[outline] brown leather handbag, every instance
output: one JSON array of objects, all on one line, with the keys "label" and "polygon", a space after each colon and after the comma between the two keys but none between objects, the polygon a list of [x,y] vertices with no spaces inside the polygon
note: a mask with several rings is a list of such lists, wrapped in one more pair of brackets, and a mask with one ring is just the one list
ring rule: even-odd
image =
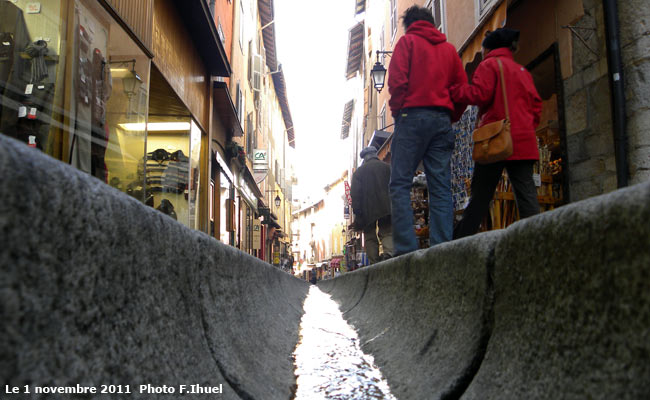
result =
[{"label": "brown leather handbag", "polygon": [[488,164],[504,160],[511,156],[513,152],[513,148],[511,134],[511,128],[506,90],[502,63],[500,59],[497,59],[500,71],[501,83],[506,114],[506,118],[501,120],[490,123],[474,130],[473,135],[474,147],[472,156],[474,161],[483,164]]}]

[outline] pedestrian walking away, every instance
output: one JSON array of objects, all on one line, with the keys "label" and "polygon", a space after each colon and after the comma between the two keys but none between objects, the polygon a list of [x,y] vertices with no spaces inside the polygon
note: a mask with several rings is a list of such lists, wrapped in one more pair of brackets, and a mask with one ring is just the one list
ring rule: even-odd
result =
[{"label": "pedestrian walking away", "polygon": [[[363,160],[363,164],[353,173],[351,189],[352,206],[355,217],[354,225],[358,229],[363,231],[365,240],[365,250],[368,258],[369,264],[373,264],[383,259],[390,258],[393,253],[393,244],[391,220],[391,208],[389,195],[390,165],[378,159],[377,150],[373,145],[361,150],[360,156]],[[379,246],[380,242],[383,249],[382,255],[379,254]]]},{"label": "pedestrian walking away", "polygon": [[447,42],[446,36],[436,29],[431,11],[423,7],[414,6],[407,9],[402,18],[406,34],[400,38],[395,47],[388,70],[388,88],[391,95],[389,105],[396,122],[391,147],[391,170],[390,187],[395,255],[405,254],[418,248],[414,227],[410,195],[413,178],[418,165],[422,161],[426,175],[429,198],[429,244],[433,245],[451,240],[453,227],[453,209],[450,161],[454,145],[454,135],[450,123],[459,119],[463,110],[454,104],[449,93],[450,86],[467,83],[467,78],[460,59],[454,46]]},{"label": "pedestrian walking away", "polygon": [[[506,160],[489,164],[475,163],[472,181],[470,202],[464,211],[462,218],[454,228],[454,238],[459,238],[474,234],[478,231],[483,218],[487,215],[490,202],[505,167],[513,188],[519,214],[522,219],[539,213],[540,209],[537,197],[537,191],[533,178],[533,165],[539,158],[535,129],[539,123],[542,107],[542,102],[529,72],[522,66],[514,61],[513,53],[518,47],[519,31],[507,28],[502,28],[489,33],[483,41],[485,58],[476,69],[471,84],[456,85],[452,89],[452,97],[457,102],[465,104],[474,104],[479,106],[479,127],[506,117],[506,104],[503,97],[501,85],[505,84],[510,119],[513,153]],[[501,82],[499,62],[502,66],[504,82]]]}]

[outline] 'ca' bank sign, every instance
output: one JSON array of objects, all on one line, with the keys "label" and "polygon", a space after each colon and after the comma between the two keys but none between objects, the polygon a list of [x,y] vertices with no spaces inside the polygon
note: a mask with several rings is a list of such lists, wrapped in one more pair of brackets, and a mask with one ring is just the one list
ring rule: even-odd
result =
[{"label": "'ca' bank sign", "polygon": [[253,155],[253,169],[256,171],[264,171],[268,170],[268,155],[267,150],[255,149]]}]

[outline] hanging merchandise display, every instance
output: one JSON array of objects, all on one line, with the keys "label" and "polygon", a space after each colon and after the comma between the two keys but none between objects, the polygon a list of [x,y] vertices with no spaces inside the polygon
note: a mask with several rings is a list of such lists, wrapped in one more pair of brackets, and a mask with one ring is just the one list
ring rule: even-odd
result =
[{"label": "hanging merchandise display", "polygon": [[463,210],[469,200],[469,183],[473,174],[474,164],[472,157],[472,148],[473,146],[472,133],[475,126],[478,114],[478,107],[474,106],[469,106],[458,122],[452,125],[455,138],[455,145],[451,160],[451,166],[452,196],[454,205],[454,209],[456,213]]},{"label": "hanging merchandise display", "polygon": [[[189,187],[190,177],[190,159],[187,155],[189,151],[190,143],[188,132],[151,132],[146,147],[155,149],[146,153],[145,198],[151,202],[153,207],[162,211],[168,208],[158,208],[164,203],[171,203],[178,221],[189,226],[190,222],[190,209],[189,205],[190,193]],[[133,183],[141,182],[141,177],[139,173]]]},{"label": "hanging merchandise display", "polygon": [[116,60],[131,60],[132,68],[142,83],[148,83],[150,60],[100,2],[92,0],[54,0],[42,2],[31,2],[24,0],[0,1],[0,133],[16,138],[26,144],[92,175],[118,189],[137,196],[140,201],[144,201],[144,170],[146,106],[148,100],[147,85],[141,85],[130,94],[135,100],[129,106],[125,90],[124,79]]},{"label": "hanging merchandise display", "polygon": [[47,146],[54,91],[54,85],[58,63],[57,49],[48,48],[48,44],[44,39],[32,37],[31,30],[37,30],[37,20],[32,16],[26,16],[21,7],[13,2],[3,1],[0,5],[0,71],[0,132],[22,141],[33,147],[43,150]]}]

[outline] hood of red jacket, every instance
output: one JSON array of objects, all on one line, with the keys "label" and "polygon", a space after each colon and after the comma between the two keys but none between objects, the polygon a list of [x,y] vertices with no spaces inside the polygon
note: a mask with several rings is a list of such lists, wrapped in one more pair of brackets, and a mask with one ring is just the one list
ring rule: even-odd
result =
[{"label": "hood of red jacket", "polygon": [[429,22],[420,20],[415,22],[410,25],[406,32],[408,34],[413,34],[421,37],[427,40],[432,44],[437,44],[448,41],[447,40],[446,36],[442,33],[434,26]]},{"label": "hood of red jacket", "polygon": [[506,57],[514,60],[514,56],[512,52],[509,48],[498,48],[488,52],[485,56],[485,59],[489,58],[498,57]]}]

